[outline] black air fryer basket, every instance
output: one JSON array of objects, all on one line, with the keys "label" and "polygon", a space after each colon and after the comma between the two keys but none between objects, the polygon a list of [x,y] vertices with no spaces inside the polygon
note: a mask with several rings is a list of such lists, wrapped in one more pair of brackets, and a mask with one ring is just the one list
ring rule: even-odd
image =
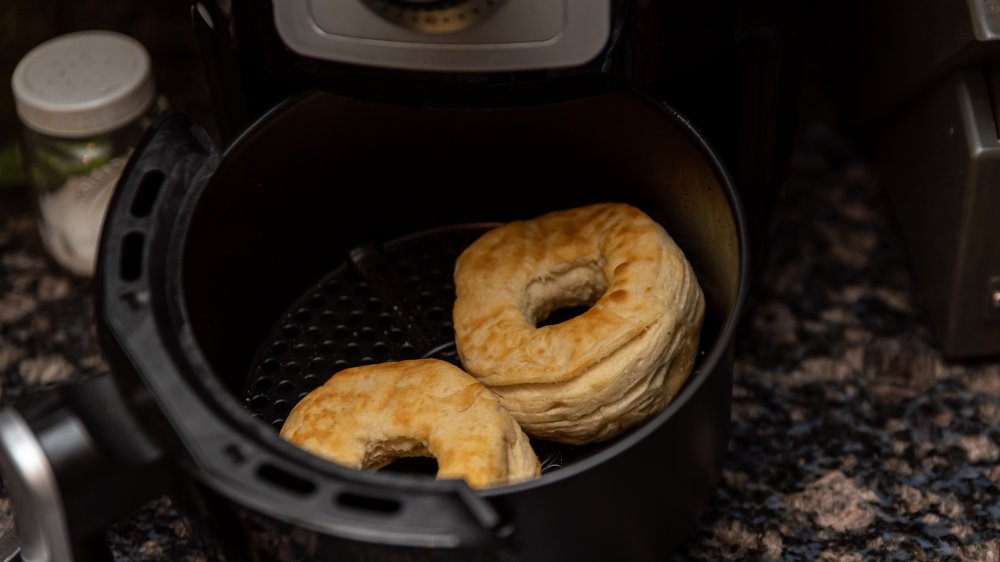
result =
[{"label": "black air fryer basket", "polygon": [[[113,367],[115,383],[102,382],[102,412],[88,415],[86,406],[69,409],[98,445],[91,472],[115,472],[119,484],[134,481],[133,503],[167,492],[236,560],[595,560],[659,560],[681,540],[704,509],[720,475],[728,441],[734,325],[745,291],[746,247],[739,205],[724,170],[700,136],[672,110],[630,90],[612,90],[557,103],[525,103],[486,109],[409,107],[312,92],[275,107],[221,154],[181,113],[163,115],[129,164],[106,221],[99,266],[99,316],[102,345]],[[602,201],[631,202],[663,225],[685,251],[705,292],[707,308],[697,369],[668,409],[613,441],[579,448],[534,442],[545,469],[538,480],[473,492],[462,481],[438,481],[421,474],[353,471],[321,460],[279,439],[277,429],[297,400],[342,367],[418,357],[437,357],[457,363],[450,320],[454,291],[451,275],[456,255],[491,224]],[[75,544],[85,544],[98,526],[79,523],[85,500],[71,493],[72,483],[62,485],[68,532]],[[100,436],[109,418],[128,420],[133,446],[104,446]],[[41,418],[22,408],[21,414],[38,434]],[[97,518],[91,505],[90,520],[101,521],[120,515],[121,505]]]}]

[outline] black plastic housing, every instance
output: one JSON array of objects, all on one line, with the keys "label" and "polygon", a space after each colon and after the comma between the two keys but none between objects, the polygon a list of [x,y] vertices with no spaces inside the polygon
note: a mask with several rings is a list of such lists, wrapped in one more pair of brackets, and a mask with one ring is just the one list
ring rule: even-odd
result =
[{"label": "black plastic housing", "polygon": [[[429,108],[366,101],[314,91],[278,106],[241,136],[221,157],[183,115],[164,115],[126,171],[105,224],[99,269],[100,329],[104,348],[131,405],[174,462],[190,476],[234,556],[249,560],[618,560],[658,560],[684,537],[708,502],[721,471],[728,441],[733,331],[744,297],[747,273],[746,237],[737,196],[721,164],[698,134],[674,111],[637,93],[601,85],[568,102],[538,102],[527,97],[507,106],[475,109]],[[473,492],[462,482],[358,472],[327,463],[280,440],[272,427],[253,419],[242,407],[241,389],[258,345],[286,306],[356,246],[436,226],[531,217],[546,211],[606,200],[632,202],[665,226],[688,256],[705,292],[708,308],[700,367],[667,410],[596,454],[528,483]]]}]

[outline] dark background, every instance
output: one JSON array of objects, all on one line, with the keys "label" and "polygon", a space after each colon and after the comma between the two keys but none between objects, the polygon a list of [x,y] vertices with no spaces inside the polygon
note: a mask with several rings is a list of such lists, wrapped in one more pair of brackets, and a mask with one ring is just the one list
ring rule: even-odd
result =
[{"label": "dark background", "polygon": [[[159,91],[166,96],[170,104],[189,113],[200,123],[209,128],[213,128],[204,71],[201,65],[190,19],[190,3],[184,0],[83,0],[70,2],[58,0],[4,0],[0,13],[0,75],[3,81],[0,87],[0,140],[5,151],[17,140],[19,127],[9,84],[12,73],[18,62],[31,48],[48,39],[70,32],[92,29],[108,29],[128,34],[144,44],[152,56],[154,77]],[[4,174],[0,174],[0,184],[4,183]]]},{"label": "dark background", "polygon": [[[110,29],[131,35],[145,45],[152,55],[155,80],[160,92],[166,96],[171,106],[187,111],[198,122],[216,135],[206,81],[191,23],[191,3],[185,0],[81,0],[70,2],[51,0],[4,0],[0,13],[0,75],[4,81],[0,91],[0,143],[6,150],[17,137],[18,126],[9,85],[10,77],[17,63],[31,48],[48,39],[69,32],[91,29]],[[820,78],[837,100],[848,99],[851,89],[851,72],[853,57],[853,1],[834,3],[807,2],[803,7],[788,1],[787,12],[800,22],[793,41],[822,72]],[[11,181],[0,178],[0,184]]]}]

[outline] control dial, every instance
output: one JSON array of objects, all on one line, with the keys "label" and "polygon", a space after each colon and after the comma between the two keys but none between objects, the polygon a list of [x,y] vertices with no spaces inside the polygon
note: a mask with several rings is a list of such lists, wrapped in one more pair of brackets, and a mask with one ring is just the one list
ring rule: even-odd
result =
[{"label": "control dial", "polygon": [[426,33],[449,33],[466,29],[490,17],[506,0],[360,0],[368,7],[382,17],[398,25]]}]

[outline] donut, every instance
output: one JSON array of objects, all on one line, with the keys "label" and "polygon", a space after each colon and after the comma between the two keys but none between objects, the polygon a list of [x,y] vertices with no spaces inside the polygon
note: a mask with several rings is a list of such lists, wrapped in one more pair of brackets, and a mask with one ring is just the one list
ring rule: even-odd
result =
[{"label": "donut", "polygon": [[[487,232],[459,255],[454,273],[457,297],[453,311],[456,345],[464,369],[497,394],[503,405],[530,436],[574,445],[609,439],[665,408],[679,391],[695,363],[705,300],[691,265],[666,231],[642,211],[626,204],[606,203],[550,213],[532,220],[512,222]],[[537,327],[551,312],[561,307],[591,305],[586,312],[561,323]]]},{"label": "donut", "polygon": [[532,479],[540,474],[540,465],[527,437],[490,391],[468,374],[446,362],[432,358],[370,365],[343,370],[303,398],[290,413],[280,432],[281,437],[310,452],[338,464],[357,469],[378,469],[401,457],[434,457],[438,463],[437,479],[463,479],[474,489]]}]

